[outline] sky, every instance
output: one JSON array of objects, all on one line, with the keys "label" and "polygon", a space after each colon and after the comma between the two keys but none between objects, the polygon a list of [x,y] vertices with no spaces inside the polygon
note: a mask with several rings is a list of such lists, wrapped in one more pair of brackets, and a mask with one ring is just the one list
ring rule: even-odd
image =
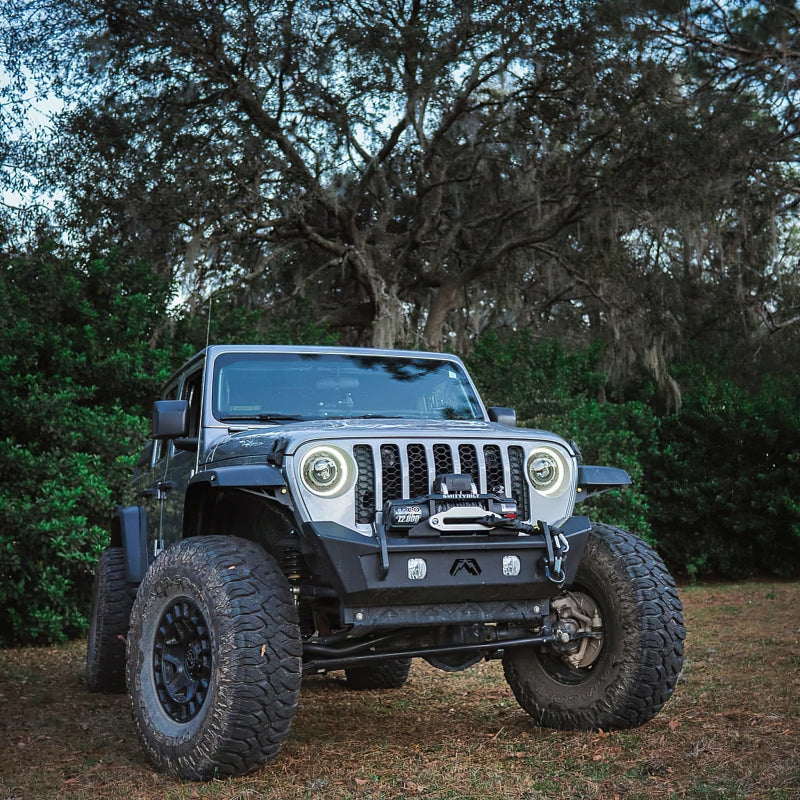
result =
[{"label": "sky", "polygon": [[[46,137],[50,126],[51,115],[63,109],[63,103],[52,95],[42,96],[32,82],[30,88],[24,99],[25,107],[21,116],[21,124],[14,120],[8,115],[4,115],[0,132],[12,143],[26,137]],[[35,189],[21,194],[5,187],[0,187],[0,202],[12,208],[18,208],[31,202]],[[10,83],[10,75],[0,66],[0,91]],[[11,157],[10,161],[2,165],[2,169],[8,172],[20,168]],[[47,202],[46,198],[40,198],[43,202]]]}]

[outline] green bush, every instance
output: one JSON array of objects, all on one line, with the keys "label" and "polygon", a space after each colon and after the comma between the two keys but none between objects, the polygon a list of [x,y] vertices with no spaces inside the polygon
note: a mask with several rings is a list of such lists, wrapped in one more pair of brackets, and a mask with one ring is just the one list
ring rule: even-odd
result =
[{"label": "green bush", "polygon": [[629,472],[633,482],[629,488],[612,492],[590,499],[576,509],[576,513],[584,513],[600,521],[622,526],[652,541],[647,497],[643,489],[643,463],[658,446],[658,420],[650,409],[641,402],[605,403],[598,400],[606,378],[597,366],[601,352],[597,346],[568,352],[559,342],[535,340],[528,331],[519,331],[505,340],[490,332],[479,338],[468,360],[470,370],[488,404],[511,406],[515,408],[520,426],[550,430],[576,442],[581,452],[584,463],[619,467]]},{"label": "green bush", "polygon": [[596,368],[602,350],[597,346],[569,353],[557,340],[536,340],[528,330],[521,330],[503,339],[490,330],[474,343],[473,351],[466,359],[471,373],[488,405],[503,405],[513,407],[521,424],[542,427],[547,420],[562,415],[567,408],[580,405],[587,400],[596,398],[603,388],[606,376]]},{"label": "green bush", "polygon": [[713,576],[738,579],[763,573],[790,577],[800,575],[800,501],[795,492],[800,483],[800,375],[766,376],[758,390],[743,388],[728,377],[716,375],[702,365],[681,368],[676,375],[684,389],[684,405],[678,413],[659,417],[645,400],[601,403],[597,399],[605,379],[596,367],[599,351],[591,347],[571,354],[555,341],[536,341],[524,330],[503,341],[493,333],[480,338],[469,360],[472,372],[489,403],[515,407],[522,425],[552,430],[579,443],[585,463],[606,464],[628,470],[634,482],[629,489],[610,492],[579,506],[576,512],[626,527],[654,543],[673,572],[693,578]]},{"label": "green bush", "polygon": [[651,504],[653,530],[672,569],[692,577],[719,576],[736,579],[761,574],[769,574],[788,577],[800,575],[800,504],[796,493],[800,482],[800,377],[766,378],[758,391],[747,391],[729,380],[706,378],[699,367],[685,372],[682,378],[689,386],[681,412],[661,420],[661,450],[647,463],[647,492]]},{"label": "green bush", "polygon": [[80,263],[58,256],[44,245],[30,254],[6,261],[0,282],[0,397],[5,412],[0,420],[0,608],[0,644],[44,643],[62,640],[85,630],[92,576],[97,557],[107,542],[111,510],[129,478],[132,457],[145,434],[144,418],[157,388],[169,371],[167,351],[154,346],[154,337],[165,321],[170,288],[158,282],[144,264],[123,264],[112,258]]},{"label": "green bush", "polygon": [[648,406],[635,400],[622,403],[604,403],[586,398],[582,402],[567,409],[565,413],[552,417],[550,427],[558,432],[565,431],[579,445],[584,463],[613,466],[624,469],[630,474],[632,482],[628,488],[609,491],[586,501],[576,508],[576,513],[585,514],[598,521],[618,525],[635,533],[658,547],[659,541],[651,523],[651,514],[645,479],[646,463],[658,447],[659,420]]}]

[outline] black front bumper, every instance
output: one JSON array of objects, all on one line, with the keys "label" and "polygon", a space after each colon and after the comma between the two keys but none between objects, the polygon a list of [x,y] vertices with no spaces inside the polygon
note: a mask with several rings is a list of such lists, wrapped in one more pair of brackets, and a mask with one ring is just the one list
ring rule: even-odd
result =
[{"label": "black front bumper", "polygon": [[307,538],[314,541],[317,558],[316,570],[340,600],[344,625],[395,627],[404,625],[494,622],[527,619],[539,616],[535,601],[551,597],[573,581],[591,528],[588,517],[571,517],[560,528],[551,528],[551,535],[561,533],[569,546],[563,562],[563,580],[556,583],[548,574],[548,547],[544,534],[488,533],[411,538],[406,536],[366,537],[335,523],[310,523],[305,526]]}]

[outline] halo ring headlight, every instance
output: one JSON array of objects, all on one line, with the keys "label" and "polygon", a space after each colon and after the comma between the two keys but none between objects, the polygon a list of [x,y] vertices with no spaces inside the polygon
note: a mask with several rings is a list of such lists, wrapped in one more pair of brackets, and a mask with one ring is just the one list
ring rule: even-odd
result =
[{"label": "halo ring headlight", "polygon": [[526,466],[528,478],[536,491],[548,496],[556,496],[562,494],[567,488],[570,471],[566,457],[556,449],[549,447],[538,447],[530,453]]},{"label": "halo ring headlight", "polygon": [[307,490],[318,496],[328,498],[334,498],[343,494],[351,488],[355,479],[356,468],[353,459],[341,448],[331,445],[324,445],[311,448],[302,458],[299,471],[302,483]]}]

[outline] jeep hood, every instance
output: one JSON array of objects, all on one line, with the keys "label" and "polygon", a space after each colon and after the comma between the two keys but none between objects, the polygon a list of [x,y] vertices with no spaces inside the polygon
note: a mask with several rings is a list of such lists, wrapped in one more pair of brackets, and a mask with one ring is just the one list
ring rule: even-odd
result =
[{"label": "jeep hood", "polygon": [[348,419],[344,420],[316,420],[269,426],[259,426],[230,433],[215,441],[207,456],[206,464],[234,459],[241,460],[256,456],[265,456],[278,450],[284,454],[291,455],[302,445],[312,441],[387,439],[428,439],[433,438],[526,441],[546,441],[568,447],[562,438],[553,433],[535,429],[518,428],[479,420],[464,421],[391,419]]}]

